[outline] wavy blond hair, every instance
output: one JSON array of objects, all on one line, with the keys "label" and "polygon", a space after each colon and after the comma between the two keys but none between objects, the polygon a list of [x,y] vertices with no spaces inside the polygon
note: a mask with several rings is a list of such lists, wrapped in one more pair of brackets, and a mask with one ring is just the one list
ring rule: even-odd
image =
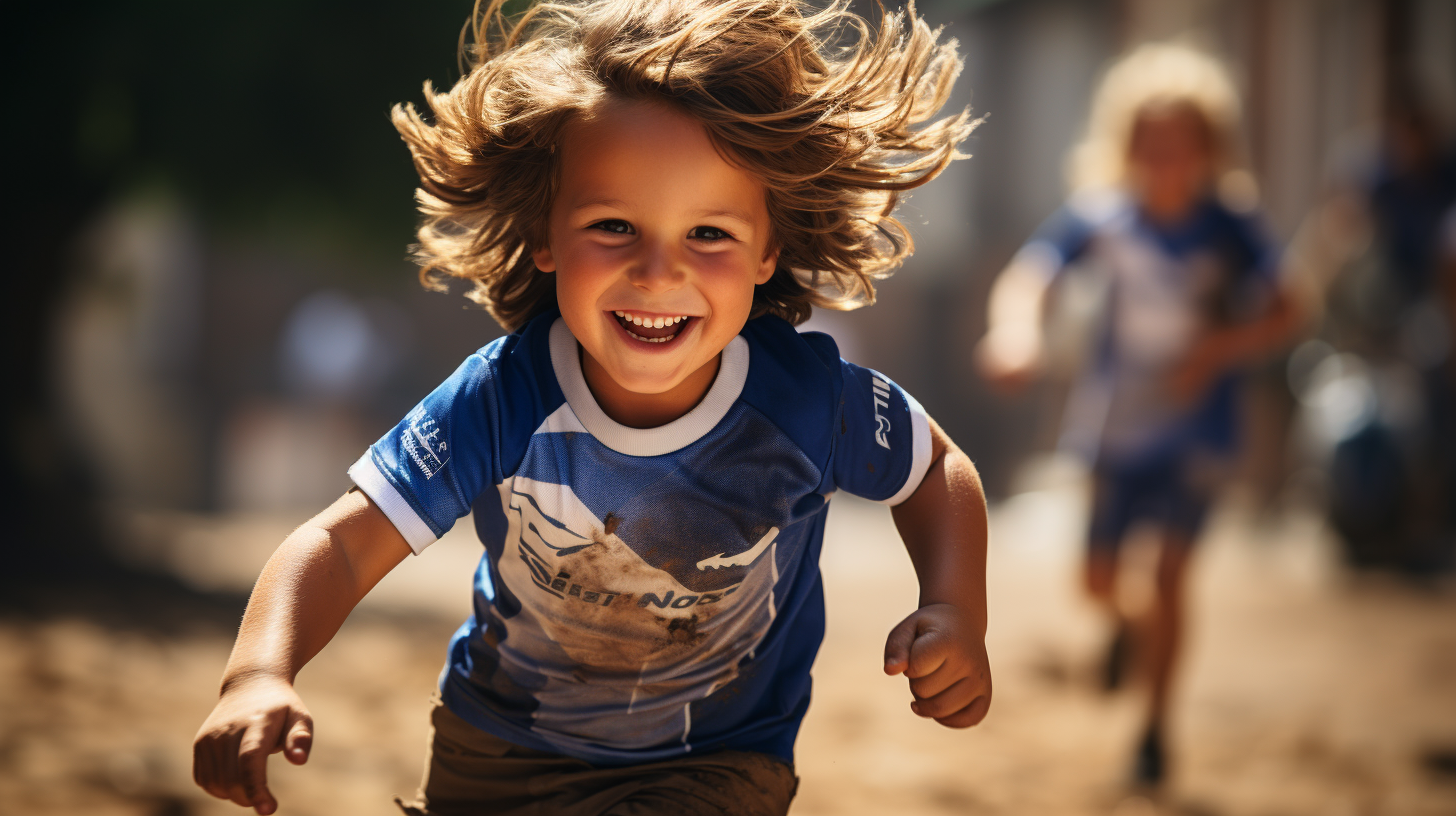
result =
[{"label": "wavy blond hair", "polygon": [[563,125],[607,96],[665,101],[700,122],[719,149],[763,183],[779,262],[772,279],[756,288],[752,316],[773,313],[797,325],[817,306],[848,310],[874,301],[876,280],[886,277],[914,248],[908,232],[891,214],[901,192],[924,184],[961,155],[955,148],[974,126],[966,110],[923,126],[945,103],[961,66],[954,40],[943,42],[913,10],[881,14],[877,32],[839,0],[808,14],[797,0],[563,0],[539,3],[512,20],[503,11],[508,0],[479,1],[460,43],[466,74],[446,93],[424,86],[432,123],[407,104],[394,106],[391,116],[412,154],[421,181],[416,197],[423,217],[414,253],[425,286],[444,291],[452,278],[472,282],[469,295],[510,331],[554,304],[555,277],[536,270],[530,252],[543,245],[558,169],[556,146]]},{"label": "wavy blond hair", "polygon": [[1107,72],[1095,93],[1085,137],[1069,154],[1068,179],[1072,189],[1115,186],[1126,182],[1128,153],[1136,121],[1146,112],[1184,106],[1195,109],[1207,126],[1213,156],[1211,181],[1225,198],[1240,208],[1253,205],[1248,199],[1258,195],[1245,165],[1240,134],[1241,114],[1239,96],[1225,66],[1212,56],[1182,44],[1153,43],[1142,45],[1117,61]]}]

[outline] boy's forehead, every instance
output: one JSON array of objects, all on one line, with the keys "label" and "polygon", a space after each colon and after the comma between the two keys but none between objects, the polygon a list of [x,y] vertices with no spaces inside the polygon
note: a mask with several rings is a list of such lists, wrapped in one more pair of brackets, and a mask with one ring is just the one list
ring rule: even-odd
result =
[{"label": "boy's forehead", "polygon": [[662,102],[607,98],[572,120],[563,130],[561,142],[562,192],[572,199],[567,203],[574,208],[596,203],[615,205],[646,195],[668,192],[675,198],[689,197],[701,203],[702,207],[747,219],[753,215],[752,201],[762,202],[763,188],[758,180],[741,168],[725,160],[700,122]]},{"label": "boy's forehead", "polygon": [[[563,148],[571,149],[580,157],[609,152],[614,153],[644,152],[663,145],[676,145],[689,150],[711,144],[705,128],[698,121],[662,102],[628,99],[607,95],[582,110],[567,123],[563,135]],[[595,149],[583,152],[583,146]]]}]

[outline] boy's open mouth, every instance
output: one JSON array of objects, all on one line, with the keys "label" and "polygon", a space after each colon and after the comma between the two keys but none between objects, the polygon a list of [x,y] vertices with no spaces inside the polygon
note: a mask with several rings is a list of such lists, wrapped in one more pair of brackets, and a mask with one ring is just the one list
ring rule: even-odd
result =
[{"label": "boy's open mouth", "polygon": [[641,341],[649,343],[663,343],[674,339],[693,320],[693,316],[651,316],[633,315],[623,311],[614,311],[616,318],[628,334]]}]

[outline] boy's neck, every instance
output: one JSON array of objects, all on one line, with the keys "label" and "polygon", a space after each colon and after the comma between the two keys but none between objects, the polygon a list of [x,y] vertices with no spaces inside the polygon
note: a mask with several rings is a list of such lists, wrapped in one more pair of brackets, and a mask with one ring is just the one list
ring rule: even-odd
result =
[{"label": "boy's neck", "polygon": [[627,390],[611,378],[605,369],[583,348],[580,353],[583,376],[593,396],[604,413],[615,422],[631,428],[652,428],[665,425],[685,415],[700,403],[715,381],[722,354],[718,354],[669,391],[656,394],[645,394]]}]

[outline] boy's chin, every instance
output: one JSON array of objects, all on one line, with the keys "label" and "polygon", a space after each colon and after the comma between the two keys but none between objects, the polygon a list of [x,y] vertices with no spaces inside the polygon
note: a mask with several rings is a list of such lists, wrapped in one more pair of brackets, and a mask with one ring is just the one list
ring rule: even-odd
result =
[{"label": "boy's chin", "polygon": [[612,373],[614,382],[625,391],[642,396],[655,396],[669,393],[682,384],[692,371],[675,371],[670,373],[654,372],[628,372]]}]

